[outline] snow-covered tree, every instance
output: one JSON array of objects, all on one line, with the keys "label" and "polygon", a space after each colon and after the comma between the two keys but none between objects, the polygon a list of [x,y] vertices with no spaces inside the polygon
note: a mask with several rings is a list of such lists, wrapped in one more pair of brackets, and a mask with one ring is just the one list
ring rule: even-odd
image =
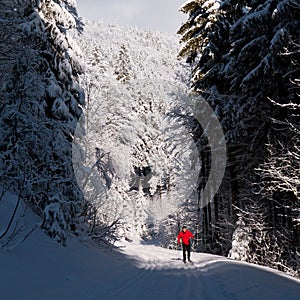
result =
[{"label": "snow-covered tree", "polygon": [[133,76],[133,74],[130,59],[126,46],[123,44],[122,43],[115,66],[115,71],[116,79],[121,82],[124,83],[128,82]]},{"label": "snow-covered tree", "polygon": [[197,1],[192,0],[187,2],[181,7],[181,11],[189,15],[187,22],[182,25],[178,32],[181,36],[181,42],[184,44],[178,56],[186,58],[187,62],[191,64],[193,68],[191,76],[191,83],[194,88],[203,91],[210,90],[213,82],[219,90],[220,94],[222,91],[223,79],[220,75],[220,70],[222,67],[223,55],[228,50],[230,45],[228,40],[230,20],[225,18],[220,8],[222,1],[217,0],[213,1],[209,0]]},{"label": "snow-covered tree", "polygon": [[[231,39],[233,47],[231,53],[232,58],[226,69],[225,75],[231,77],[231,91],[240,89],[244,99],[252,99],[256,106],[253,112],[257,115],[251,119],[247,110],[243,113],[248,116],[246,123],[249,132],[254,129],[253,134],[252,157],[261,164],[259,168],[263,172],[258,172],[258,178],[252,177],[251,182],[260,186],[259,201],[264,201],[267,212],[266,217],[267,226],[271,228],[266,238],[267,242],[262,248],[266,256],[274,257],[270,259],[261,259],[263,263],[281,269],[294,269],[297,264],[297,251],[299,244],[294,221],[297,215],[297,200],[299,196],[295,190],[295,183],[293,175],[294,164],[297,160],[294,141],[298,137],[296,132],[299,116],[296,112],[299,96],[296,82],[300,75],[295,52],[299,51],[299,43],[300,5],[294,1],[265,1],[258,4],[254,3],[248,13],[234,24],[231,29]],[[290,174],[293,184],[282,190],[282,184],[278,184],[278,178],[284,178],[284,174]],[[263,151],[263,162],[257,158],[262,155],[257,152]],[[286,161],[285,167],[281,168],[280,162]],[[262,122],[263,126],[257,126],[258,122]],[[247,118],[243,115],[242,120]]]},{"label": "snow-covered tree", "polygon": [[[257,2],[253,1],[251,8],[248,13],[238,20],[232,25],[230,39],[232,44],[231,55],[231,59],[226,67],[226,76],[231,78],[231,90],[242,89],[243,95],[250,97],[255,96],[257,99],[269,97],[280,102],[289,95],[293,97],[293,93],[287,91],[297,75],[297,67],[293,62],[295,56],[291,52],[297,50],[297,42],[299,39],[299,3],[292,1],[267,1]],[[290,55],[286,54],[290,51]]]},{"label": "snow-covered tree", "polygon": [[42,225],[46,232],[59,242],[64,243],[66,239],[66,231],[71,230],[77,231],[81,209],[84,205],[82,194],[73,173],[71,143],[77,120],[81,114],[81,107],[84,103],[83,91],[78,84],[78,75],[81,71],[79,59],[80,51],[68,33],[80,25],[80,19],[77,15],[74,1],[39,1],[38,3],[26,1],[13,2],[5,2],[3,9],[7,11],[14,11],[6,17],[11,21],[5,22],[7,31],[12,37],[12,43],[5,39],[1,41],[3,47],[13,49],[10,59],[4,62],[6,74],[1,79],[1,99],[5,99],[2,108],[0,123],[3,139],[1,139],[1,184],[18,190],[22,189],[22,195],[31,205],[36,212],[44,218]]},{"label": "snow-covered tree", "polygon": [[88,58],[88,62],[89,66],[90,66],[97,69],[100,74],[102,74],[106,72],[109,66],[107,64],[107,59],[104,55],[101,49],[98,45],[94,45],[92,48],[92,52]]},{"label": "snow-covered tree", "polygon": [[230,251],[228,256],[233,259],[244,261],[249,261],[249,257],[250,249],[249,245],[251,240],[251,230],[247,227],[246,226],[241,216],[239,219],[236,223],[237,227],[233,234],[232,241],[232,247]]},{"label": "snow-covered tree", "polygon": [[[117,218],[120,222],[119,235],[131,240],[135,235],[145,238],[159,237],[164,245],[173,244],[173,240],[169,234],[161,234],[170,230],[166,226],[168,217],[174,220],[179,204],[185,201],[191,192],[185,185],[193,176],[197,178],[197,166],[191,171],[190,157],[194,143],[187,128],[170,115],[171,110],[179,103],[180,93],[187,88],[176,78],[176,72],[182,69],[176,58],[176,39],[156,33],[143,32],[133,29],[96,24],[87,26],[85,35],[79,38],[86,56],[90,57],[92,53],[90,43],[101,50],[103,60],[101,64],[108,66],[102,75],[91,65],[92,61],[88,60],[85,67],[87,71],[81,81],[86,93],[85,126],[86,136],[79,140],[86,152],[86,161],[89,168],[82,166],[79,171],[82,175],[95,164],[95,148],[100,149],[105,163],[108,153],[115,176],[108,176],[112,181],[108,184],[103,171],[98,180],[102,185],[104,194],[99,193],[94,199],[98,205],[100,218],[107,222]],[[120,66],[131,73],[129,80],[124,81],[115,77],[116,73],[122,74]],[[93,191],[93,184],[90,180],[89,195],[96,195]],[[99,36],[103,36],[103,40],[99,42]],[[173,228],[175,236],[178,229]],[[121,59],[116,62],[116,56]]]},{"label": "snow-covered tree", "polygon": [[260,181],[256,183],[257,191],[262,198],[266,199],[267,211],[267,220],[271,229],[269,234],[270,248],[269,254],[273,254],[274,258],[267,261],[267,265],[272,266],[291,273],[297,274],[297,269],[299,269],[299,256],[298,254],[300,246],[299,233],[299,213],[300,209],[299,204],[299,142],[299,126],[295,127],[293,124],[274,120],[273,130],[269,134],[268,139],[266,160],[256,170],[260,177]]},{"label": "snow-covered tree", "polygon": [[[264,208],[265,228],[271,228],[270,234],[265,235],[266,242],[259,245],[253,240],[256,246],[250,247],[250,256],[253,261],[277,267],[268,260],[259,260],[254,249],[258,248],[271,257],[270,244],[275,244],[285,253],[285,257],[293,256],[296,248],[287,249],[277,240],[285,235],[287,242],[292,236],[297,237],[292,219],[297,219],[290,211],[294,206],[293,189],[292,185],[280,201],[276,195],[276,181],[262,175],[267,173],[281,160],[284,153],[280,150],[282,146],[277,141],[295,140],[295,136],[288,127],[284,125],[287,121],[295,129],[299,120],[299,115],[296,111],[298,107],[299,97],[299,12],[299,3],[293,0],[263,1],[227,1],[189,1],[183,5],[182,11],[189,14],[189,19],[179,30],[184,44],[179,56],[186,57],[192,68],[190,85],[194,91],[199,92],[213,108],[221,123],[227,140],[228,158],[228,166],[222,187],[215,199],[215,225],[208,224],[208,228],[216,228],[206,235],[216,234],[217,245],[226,245],[226,240],[222,234],[231,230],[233,217],[238,211],[235,207],[255,216],[251,206],[259,206]],[[268,191],[272,190],[275,193],[266,193],[265,187],[261,187],[259,194],[255,188],[261,184],[263,178],[268,178]],[[281,233],[276,229],[281,215],[286,222],[286,227]],[[288,149],[289,153],[293,153],[293,160],[297,160],[295,146],[284,142]],[[225,231],[220,219],[229,220],[231,224]],[[287,258],[282,265],[295,267],[295,257],[292,264]],[[230,205],[223,203],[222,194],[230,198]],[[219,209],[223,207],[229,207],[226,214],[221,216]],[[272,149],[273,156],[270,164],[269,149]],[[212,213],[209,208],[203,220]],[[227,250],[221,246],[221,253],[225,254]],[[275,209],[278,205],[289,209]],[[204,165],[209,170],[209,159]],[[211,244],[206,246],[211,252]],[[279,253],[279,249],[272,252]],[[256,172],[257,167],[261,172]],[[272,223],[272,218],[277,220]],[[204,221],[203,227],[207,226]],[[218,230],[219,225],[222,231]]]}]

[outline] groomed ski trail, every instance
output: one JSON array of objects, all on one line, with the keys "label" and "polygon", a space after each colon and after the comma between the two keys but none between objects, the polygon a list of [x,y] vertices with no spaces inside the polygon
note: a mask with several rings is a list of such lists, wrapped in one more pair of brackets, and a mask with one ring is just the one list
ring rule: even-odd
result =
[{"label": "groomed ski trail", "polygon": [[192,253],[192,264],[188,263],[184,264],[181,259],[182,254],[177,251],[165,249],[159,246],[124,242],[120,244],[122,254],[126,257],[131,260],[136,267],[144,271],[137,276],[137,280],[132,280],[130,286],[124,285],[118,290],[123,292],[118,293],[114,299],[185,299],[218,300],[277,299],[285,299],[294,300],[299,299],[300,287],[300,281],[290,277],[283,273],[267,268],[245,263],[233,261],[226,258],[207,254],[197,253]]},{"label": "groomed ski trail", "polygon": [[[32,228],[36,228],[25,241],[18,243],[21,236],[17,237],[12,246],[19,245],[11,248],[0,248],[0,300],[64,300],[68,299],[77,300],[180,300],[264,300],[268,299],[279,300],[299,300],[300,290],[300,281],[292,278],[283,273],[274,270],[245,263],[237,262],[222,257],[199,253],[192,253],[192,264],[182,262],[182,253],[139,241],[131,242],[121,242],[117,251],[97,245],[90,241],[82,241],[70,236],[66,248],[60,245],[45,235],[38,225],[40,220],[30,212],[21,219],[24,232],[29,232]],[[0,228],[4,228],[18,198],[10,194],[10,201],[0,201]]]}]

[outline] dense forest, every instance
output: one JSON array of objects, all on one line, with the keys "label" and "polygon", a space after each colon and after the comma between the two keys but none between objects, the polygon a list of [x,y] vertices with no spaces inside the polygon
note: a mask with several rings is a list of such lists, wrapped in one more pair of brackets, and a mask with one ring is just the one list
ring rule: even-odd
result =
[{"label": "dense forest", "polygon": [[[202,229],[199,250],[204,250],[225,255],[229,252],[229,256],[299,274],[300,225],[299,220],[299,157],[299,94],[300,7],[298,1],[189,1],[180,9],[188,15],[188,21],[178,30],[183,45],[179,54],[191,65],[190,87],[193,92],[201,94],[214,110],[220,120],[225,135],[228,154],[226,171],[223,183],[217,195],[207,207],[201,208],[201,219],[199,223]],[[207,143],[202,141],[203,154],[201,175],[204,182],[199,188],[205,187],[205,174],[209,174],[211,153],[207,147]]]},{"label": "dense forest", "polygon": [[75,178],[72,166],[72,138],[85,101],[83,89],[79,85],[78,75],[83,71],[79,61],[79,49],[69,36],[69,31],[82,31],[83,25],[71,1],[13,1],[5,0],[0,3],[1,48],[0,95],[1,150],[0,159],[2,196],[7,191],[15,191],[42,219],[41,225],[47,234],[64,245],[69,231],[80,233],[81,216],[89,205],[85,200]]},{"label": "dense forest", "polygon": [[[268,266],[299,276],[300,262],[300,146],[299,105],[300,85],[300,6],[297,0],[234,1],[198,0],[187,1],[180,10],[187,15],[187,20],[178,30],[179,39],[165,34],[110,25],[83,23],[76,10],[76,2],[70,0],[32,1],[5,0],[0,2],[0,112],[1,134],[0,149],[0,202],[6,192],[15,192],[41,219],[41,226],[50,237],[65,245],[69,233],[111,244],[116,238],[153,240],[168,248],[176,248],[176,234],[184,223],[195,233],[194,251],[217,254]],[[7,234],[5,230],[0,236],[0,247]]]}]

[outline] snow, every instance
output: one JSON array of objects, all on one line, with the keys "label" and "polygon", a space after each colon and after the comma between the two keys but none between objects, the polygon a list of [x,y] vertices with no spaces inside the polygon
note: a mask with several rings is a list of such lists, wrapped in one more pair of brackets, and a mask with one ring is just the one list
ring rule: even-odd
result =
[{"label": "snow", "polygon": [[[75,173],[86,199],[95,204],[98,210],[98,217],[105,222],[113,222],[116,218],[122,220],[123,227],[119,232],[129,238],[133,229],[140,231],[141,236],[160,235],[165,244],[169,243],[167,236],[171,226],[175,227],[178,222],[172,221],[172,226],[161,225],[170,215],[174,216],[181,204],[189,200],[197,204],[196,191],[200,166],[198,150],[189,130],[180,119],[175,117],[173,111],[179,106],[186,106],[185,98],[188,90],[183,79],[187,71],[177,59],[178,41],[176,37],[165,34],[138,30],[131,28],[100,24],[86,24],[84,34],[78,37],[77,43],[81,45],[86,62],[85,66],[86,72],[82,77],[82,86],[85,92],[87,103],[78,129],[80,134],[74,134],[75,151],[80,146],[84,150],[86,159],[84,163],[80,152],[74,151],[73,158]],[[107,154],[100,159],[99,163],[104,166],[108,164],[108,154],[114,171],[107,185],[107,168],[102,168],[98,176],[89,177],[89,172],[83,172],[88,169],[93,170],[96,148]],[[102,193],[94,192],[102,184]],[[87,135],[82,135],[82,125]],[[89,178],[98,179],[92,182]],[[148,170],[146,175],[142,170]],[[165,228],[167,233],[162,234]]]},{"label": "snow", "polygon": [[[16,247],[0,248],[0,299],[18,300],[53,299],[70,299],[77,300],[93,299],[97,300],[116,299],[208,299],[212,300],[233,299],[285,299],[294,300],[299,299],[300,287],[300,281],[290,277],[284,273],[266,268],[230,260],[223,257],[200,253],[192,253],[193,264],[183,264],[181,260],[181,252],[162,248],[158,245],[144,243],[138,240],[131,243],[123,241],[118,242],[119,250],[114,250],[97,245],[87,241],[84,242],[70,236],[66,247],[60,245],[46,236],[38,227],[27,239]],[[16,196],[8,195],[0,200],[0,231],[6,228],[7,222],[17,200]],[[35,227],[39,220],[32,212],[25,215],[19,214],[18,218],[26,228]],[[2,246],[4,240],[0,240]]]}]

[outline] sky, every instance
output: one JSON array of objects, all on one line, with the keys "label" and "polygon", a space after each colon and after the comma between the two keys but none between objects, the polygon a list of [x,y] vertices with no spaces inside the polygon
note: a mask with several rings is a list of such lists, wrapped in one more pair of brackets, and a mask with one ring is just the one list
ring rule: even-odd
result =
[{"label": "sky", "polygon": [[80,16],[91,21],[104,21],[104,23],[111,23],[121,25],[130,25],[135,26],[140,29],[147,29],[175,34],[180,25],[187,19],[186,15],[179,11],[180,6],[186,1],[184,0],[105,0],[77,0],[77,5]]}]

